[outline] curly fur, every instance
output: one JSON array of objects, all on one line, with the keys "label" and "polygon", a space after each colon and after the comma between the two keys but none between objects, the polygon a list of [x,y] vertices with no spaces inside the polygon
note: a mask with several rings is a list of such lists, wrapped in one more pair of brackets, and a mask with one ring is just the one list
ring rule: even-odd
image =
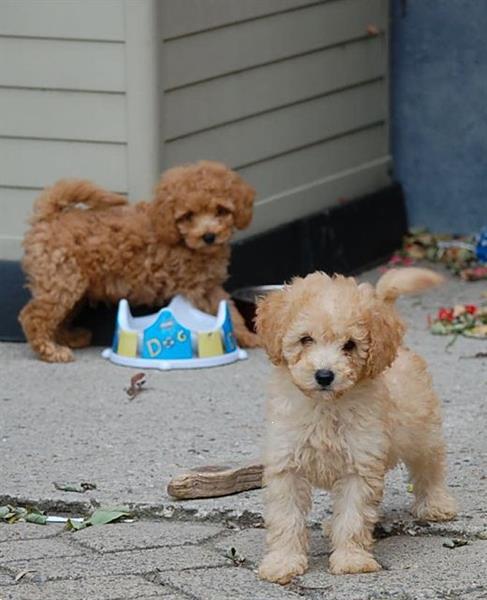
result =
[{"label": "curly fur", "polygon": [[[250,222],[255,191],[234,172],[218,162],[202,161],[195,164],[176,167],[163,174],[152,201],[129,205],[125,198],[107,191],[88,181],[63,179],[43,192],[36,203],[30,229],[25,236],[23,266],[33,298],[21,311],[20,320],[28,341],[41,359],[51,362],[64,362],[74,359],[70,347],[81,347],[89,344],[90,335],[87,331],[70,329],[69,324],[78,305],[84,300],[116,302],[125,297],[130,303],[160,306],[177,293],[185,294],[200,310],[215,312],[220,300],[227,297],[222,286],[226,279],[230,252],[229,241],[234,228],[245,228]],[[257,337],[246,329],[243,319],[231,305],[237,339],[242,346],[256,346]],[[214,238],[210,243],[203,238],[211,233]]]},{"label": "curly fur", "polygon": [[[371,554],[373,527],[377,520],[386,472],[402,460],[408,466],[416,498],[413,510],[419,519],[441,520],[454,518],[455,504],[445,485],[445,448],[441,430],[440,406],[424,361],[417,355],[401,346],[405,328],[393,304],[399,294],[423,290],[442,281],[439,275],[424,269],[404,269],[389,272],[380,279],[375,290],[370,284],[357,285],[354,279],[317,273],[295,280],[281,291],[271,293],[259,302],[256,322],[258,334],[275,368],[268,405],[267,436],[265,456],[267,551],[259,571],[262,578],[284,584],[307,569],[306,515],[311,505],[312,485],[332,491],[333,513],[330,531],[333,552],[330,557],[330,571],[335,574],[377,571],[380,567]],[[332,371],[335,379],[327,386],[320,386],[315,376],[319,369]]]}]

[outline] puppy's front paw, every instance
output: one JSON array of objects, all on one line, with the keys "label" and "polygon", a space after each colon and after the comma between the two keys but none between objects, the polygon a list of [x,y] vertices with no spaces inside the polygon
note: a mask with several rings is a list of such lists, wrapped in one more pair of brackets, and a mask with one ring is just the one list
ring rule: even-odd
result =
[{"label": "puppy's front paw", "polygon": [[413,507],[412,511],[417,519],[427,521],[446,521],[454,519],[457,513],[457,505],[455,499],[445,491],[433,496],[417,499]]},{"label": "puppy's front paw", "polygon": [[283,585],[288,583],[296,576],[301,575],[306,571],[308,564],[306,555],[293,555],[277,552],[271,552],[265,556],[259,568],[259,577],[265,580]]},{"label": "puppy's front paw", "polygon": [[329,559],[330,572],[334,574],[345,574],[368,573],[375,572],[381,570],[381,565],[374,559],[372,555],[364,550],[357,548],[358,549],[337,550],[332,553]]}]

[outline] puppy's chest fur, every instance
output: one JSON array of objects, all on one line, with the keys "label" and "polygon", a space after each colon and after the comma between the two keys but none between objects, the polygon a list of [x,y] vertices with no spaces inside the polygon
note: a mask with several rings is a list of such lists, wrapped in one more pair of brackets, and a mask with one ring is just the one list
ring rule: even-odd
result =
[{"label": "puppy's chest fur", "polygon": [[303,396],[299,390],[288,390],[288,396],[284,399],[276,396],[270,400],[270,424],[267,451],[267,462],[285,469],[290,468],[302,473],[314,486],[330,490],[336,480],[348,474],[358,474],[364,476],[381,469],[387,461],[390,445],[380,413],[380,403],[357,390],[350,399],[339,399],[333,402],[317,403]]},{"label": "puppy's chest fur", "polygon": [[306,424],[297,436],[294,452],[294,459],[300,471],[316,486],[329,489],[337,478],[337,474],[345,472],[348,466],[352,466],[354,460],[350,454],[343,428],[337,419],[324,416],[317,422]]}]

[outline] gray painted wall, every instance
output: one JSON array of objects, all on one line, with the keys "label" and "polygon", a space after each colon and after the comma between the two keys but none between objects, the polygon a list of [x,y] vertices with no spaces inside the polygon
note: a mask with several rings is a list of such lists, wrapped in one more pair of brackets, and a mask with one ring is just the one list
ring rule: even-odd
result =
[{"label": "gray painted wall", "polygon": [[487,220],[487,1],[480,0],[393,0],[392,60],[393,114],[392,126],[395,175],[405,188],[410,222],[414,225],[423,225],[437,231],[462,232],[477,231]]}]

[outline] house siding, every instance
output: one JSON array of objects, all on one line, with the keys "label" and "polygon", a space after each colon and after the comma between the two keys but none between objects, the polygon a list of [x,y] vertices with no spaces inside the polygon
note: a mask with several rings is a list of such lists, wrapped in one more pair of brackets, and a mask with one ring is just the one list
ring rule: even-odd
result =
[{"label": "house siding", "polygon": [[[25,0],[0,0],[0,56],[6,58],[0,62],[0,258],[19,258],[21,240],[34,199],[42,188],[63,177],[84,177],[136,200],[147,196],[161,169],[202,158],[220,160],[236,169],[256,187],[258,194],[253,225],[240,236],[252,235],[346,199],[376,190],[389,182],[388,33],[388,0],[195,0]],[[370,25],[379,31],[370,36]]]}]

